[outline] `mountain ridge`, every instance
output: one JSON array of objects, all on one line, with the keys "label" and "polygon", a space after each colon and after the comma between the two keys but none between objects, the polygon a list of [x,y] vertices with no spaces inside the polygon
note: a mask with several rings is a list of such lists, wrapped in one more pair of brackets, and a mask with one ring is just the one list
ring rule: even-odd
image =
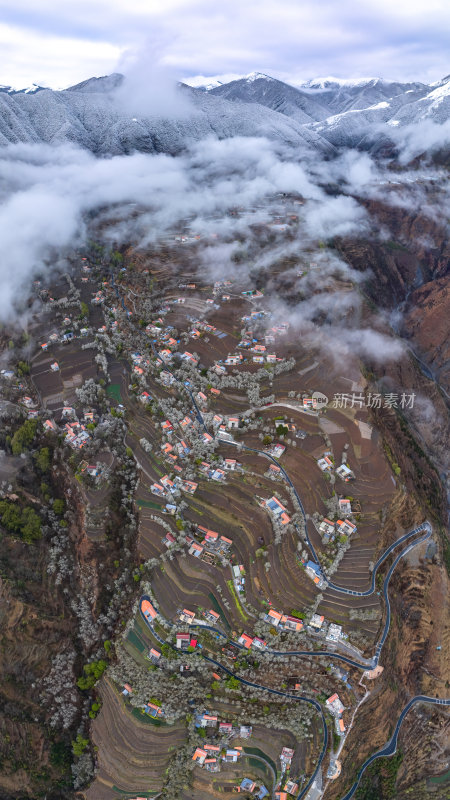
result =
[{"label": "mountain ridge", "polygon": [[311,79],[302,86],[294,86],[259,72],[254,72],[245,77],[207,89],[182,83],[178,84],[179,97],[189,101],[189,110],[178,113],[175,92],[173,113],[158,111],[157,90],[155,104],[151,99],[154,86],[149,86],[148,112],[131,114],[118,100],[118,94],[127,96],[127,79],[119,73],[88,79],[62,90],[55,90],[35,85],[21,90],[0,86],[0,146],[15,143],[77,144],[97,155],[103,156],[141,152],[178,154],[190,143],[212,135],[219,138],[263,136],[290,147],[312,149],[327,157],[332,156],[343,146],[376,151],[381,140],[395,144],[395,130],[419,122],[431,122],[441,125],[450,118],[450,80],[448,76],[432,84],[390,82],[379,79]]}]

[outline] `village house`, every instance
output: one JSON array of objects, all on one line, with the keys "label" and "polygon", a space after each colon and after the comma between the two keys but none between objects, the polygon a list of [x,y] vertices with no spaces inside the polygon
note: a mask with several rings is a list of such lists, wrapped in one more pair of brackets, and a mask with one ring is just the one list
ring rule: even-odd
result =
[{"label": "village house", "polygon": [[252,646],[260,650],[264,650],[267,648],[267,644],[265,640],[264,640],[259,637],[254,637],[252,644]]},{"label": "village house", "polygon": [[250,738],[252,735],[252,727],[250,726],[241,725],[239,731],[239,738],[244,739]]},{"label": "village house", "polygon": [[189,554],[194,556],[195,557],[200,557],[202,553],[204,548],[200,545],[197,542],[193,541],[189,549]]},{"label": "village house", "polygon": [[357,529],[356,525],[346,518],[344,521],[340,520],[337,520],[337,530],[340,535],[349,535],[356,533]]},{"label": "village house", "polygon": [[281,613],[277,612],[273,609],[270,609],[268,613],[265,615],[264,620],[269,623],[276,627],[279,625],[282,617]]},{"label": "village house", "polygon": [[187,414],[181,421],[179,424],[183,431],[190,427],[193,423],[192,419]]},{"label": "village house", "polygon": [[343,736],[345,733],[345,727],[344,722],[342,718],[336,718],[335,721],[335,727],[336,731],[339,736]]},{"label": "village house", "polygon": [[250,649],[251,646],[253,641],[253,638],[244,633],[242,633],[237,642],[247,649]]},{"label": "village house", "polygon": [[267,451],[267,452],[275,458],[279,459],[282,456],[286,449],[286,447],[280,443],[273,443]]},{"label": "village house", "polygon": [[352,513],[351,504],[350,500],[346,498],[341,498],[338,502],[339,506],[339,510],[344,514],[350,514]]},{"label": "village house", "polygon": [[187,609],[183,609],[179,614],[179,620],[188,623],[193,623],[195,619],[195,614],[194,612]]},{"label": "village house", "polygon": [[160,479],[160,483],[163,485],[166,490],[168,490],[172,491],[174,487],[174,481],[173,483],[167,474]]},{"label": "village house", "polygon": [[284,791],[292,795],[297,796],[299,789],[299,784],[292,780],[288,780],[284,787]]},{"label": "village house", "polygon": [[239,591],[243,591],[243,588],[245,584],[245,571],[244,567],[241,563],[240,565],[233,565],[232,569],[233,573],[233,579],[235,586]]},{"label": "village house", "polygon": [[238,417],[229,417],[227,421],[227,428],[230,430],[239,428],[239,422],[240,422]]},{"label": "village house", "polygon": [[101,467],[97,465],[88,465],[85,469],[86,473],[91,477],[97,479],[101,474]]},{"label": "village house", "polygon": [[214,624],[218,623],[220,619],[220,615],[216,612],[215,611],[210,609],[211,610],[203,611],[203,615],[207,621],[212,623]]},{"label": "village house", "polygon": [[238,465],[238,462],[234,459],[226,458],[224,462],[225,469],[227,470],[234,471]]},{"label": "village house", "polygon": [[336,474],[345,481],[347,482],[355,478],[353,471],[346,465],[348,464],[342,463],[336,470]]},{"label": "village house", "polygon": [[132,695],[133,691],[131,686],[127,683],[125,683],[123,687],[123,689],[122,694],[126,697]]},{"label": "village house", "polygon": [[313,628],[314,630],[318,631],[321,629],[324,622],[324,617],[323,615],[313,614],[309,622],[309,627]]},{"label": "village house", "polygon": [[173,534],[169,531],[167,531],[163,539],[162,538],[162,542],[166,547],[170,547],[173,546],[176,542],[176,540]]},{"label": "village house", "polygon": [[334,535],[335,531],[335,527],[334,523],[330,520],[325,517],[319,526],[319,531],[322,535],[325,543],[331,539]]},{"label": "village house", "polygon": [[325,456],[319,459],[318,459],[317,463],[320,469],[325,472],[331,472],[333,469],[333,463],[329,457]]},{"label": "village house", "polygon": [[182,632],[176,632],[176,649],[187,650],[189,647],[191,642],[191,638],[190,634]]},{"label": "village house", "polygon": [[331,623],[328,628],[326,637],[326,641],[338,642],[341,636],[342,632],[342,626],[337,624]]},{"label": "village house", "polygon": [[294,753],[293,749],[285,747],[284,746],[280,755],[281,767],[285,769],[290,766]]},{"label": "village house", "polygon": [[201,766],[204,762],[207,757],[207,752],[201,748],[197,748],[194,753],[192,760]]},{"label": "village house", "polygon": [[231,722],[220,722],[219,725],[219,733],[230,735],[233,731],[232,724]]},{"label": "village house", "polygon": [[305,570],[308,575],[319,588],[324,588],[327,584],[323,577],[320,566],[312,561],[308,561],[305,566]]},{"label": "village house", "polygon": [[226,754],[222,757],[225,762],[232,763],[236,763],[238,759],[241,755],[241,752],[242,748],[234,748],[236,749],[232,749],[226,750]]},{"label": "village house", "polygon": [[158,496],[163,496],[165,493],[164,487],[157,483],[155,483],[150,486],[150,491],[154,494]]},{"label": "village house", "polygon": [[177,488],[186,493],[193,495],[198,487],[198,483],[188,480],[184,480],[178,476],[173,480]]},{"label": "village house", "polygon": [[211,714],[204,712],[198,719],[198,723],[199,727],[214,727],[217,725],[218,719],[217,715]]},{"label": "village house", "polygon": [[56,432],[57,428],[54,422],[48,419],[44,421],[44,428],[47,430],[51,431]]},{"label": "village house", "polygon": [[152,661],[152,663],[156,664],[159,663],[161,656],[161,651],[160,651],[156,648],[152,647],[149,651],[147,658]]},{"label": "village house", "polygon": [[228,355],[224,363],[226,365],[236,366],[240,364],[243,359],[243,358],[242,354],[231,354],[233,355]]},{"label": "village house", "polygon": [[140,402],[144,404],[146,404],[150,403],[152,398],[151,398],[150,394],[146,391],[144,391],[140,394],[139,398]]},{"label": "village house", "polygon": [[341,701],[337,693],[332,694],[326,701],[326,705],[329,712],[334,716],[340,717],[344,710],[344,706]]},{"label": "village house", "polygon": [[160,717],[164,717],[164,712],[161,707],[156,704],[152,702],[147,702],[144,706],[144,711],[150,716],[154,718]]},{"label": "village house", "polygon": [[170,421],[168,420],[166,420],[161,423],[161,427],[162,429],[166,434],[171,432],[173,431],[173,427]]},{"label": "village house", "polygon": [[220,762],[217,758],[213,757],[205,759],[203,766],[206,771],[213,772],[213,773],[220,772]]},{"label": "village house", "polygon": [[284,622],[284,628],[295,632],[299,632],[303,629],[303,625],[302,621],[296,618],[291,616],[287,616]]}]

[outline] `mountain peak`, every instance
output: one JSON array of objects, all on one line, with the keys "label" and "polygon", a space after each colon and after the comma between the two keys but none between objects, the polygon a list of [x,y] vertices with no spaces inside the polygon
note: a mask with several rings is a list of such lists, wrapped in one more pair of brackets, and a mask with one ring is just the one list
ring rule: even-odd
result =
[{"label": "mountain peak", "polygon": [[251,73],[245,76],[245,80],[250,83],[261,79],[270,81],[274,81],[275,79],[263,73],[257,72],[251,72]]}]

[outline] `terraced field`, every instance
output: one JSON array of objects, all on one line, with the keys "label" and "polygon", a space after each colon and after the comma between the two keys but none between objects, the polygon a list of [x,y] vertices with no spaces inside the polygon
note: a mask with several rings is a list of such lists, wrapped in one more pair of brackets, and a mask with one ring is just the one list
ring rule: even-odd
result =
[{"label": "terraced field", "polygon": [[85,800],[115,800],[140,795],[150,795],[161,790],[166,768],[172,754],[185,740],[185,730],[183,725],[163,726],[157,727],[145,721],[140,721],[139,716],[132,714],[123,697],[109,680],[103,679],[99,685],[99,691],[102,702],[102,708],[92,727],[93,742],[98,749],[98,771],[95,781],[84,794]]}]

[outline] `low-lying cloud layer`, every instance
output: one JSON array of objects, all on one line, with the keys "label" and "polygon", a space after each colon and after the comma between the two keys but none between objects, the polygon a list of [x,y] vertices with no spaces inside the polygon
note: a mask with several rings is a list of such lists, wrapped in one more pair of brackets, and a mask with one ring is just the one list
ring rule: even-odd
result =
[{"label": "low-lying cloud layer", "polygon": [[[152,246],[162,239],[172,243],[176,234],[185,231],[202,235],[196,257],[207,275],[214,280],[225,275],[249,280],[286,258],[300,267],[316,259],[313,270],[294,273],[294,291],[300,298],[295,306],[285,307],[274,289],[273,302],[274,312],[289,319],[299,330],[310,333],[319,344],[337,341],[343,357],[349,352],[381,359],[398,356],[402,349],[385,334],[365,328],[360,294],[351,287],[365,278],[321,246],[335,236],[368,234],[371,226],[365,210],[351,195],[372,184],[376,187],[380,173],[366,154],[349,153],[334,162],[320,162],[315,154],[297,161],[295,155],[263,138],[233,138],[221,141],[211,138],[195,144],[181,156],[135,154],[102,160],[72,146],[53,148],[42,145],[11,145],[0,152],[0,229],[4,255],[0,266],[3,291],[0,301],[0,319],[12,319],[29,293],[34,274],[57,266],[73,246],[81,247],[88,234],[88,214],[99,212],[109,221],[108,234],[112,242],[130,242],[139,247]],[[286,194],[303,198],[305,202],[295,207],[297,219],[284,230],[282,220],[289,213],[283,199]],[[322,186],[341,183],[347,194],[327,193]]]}]

